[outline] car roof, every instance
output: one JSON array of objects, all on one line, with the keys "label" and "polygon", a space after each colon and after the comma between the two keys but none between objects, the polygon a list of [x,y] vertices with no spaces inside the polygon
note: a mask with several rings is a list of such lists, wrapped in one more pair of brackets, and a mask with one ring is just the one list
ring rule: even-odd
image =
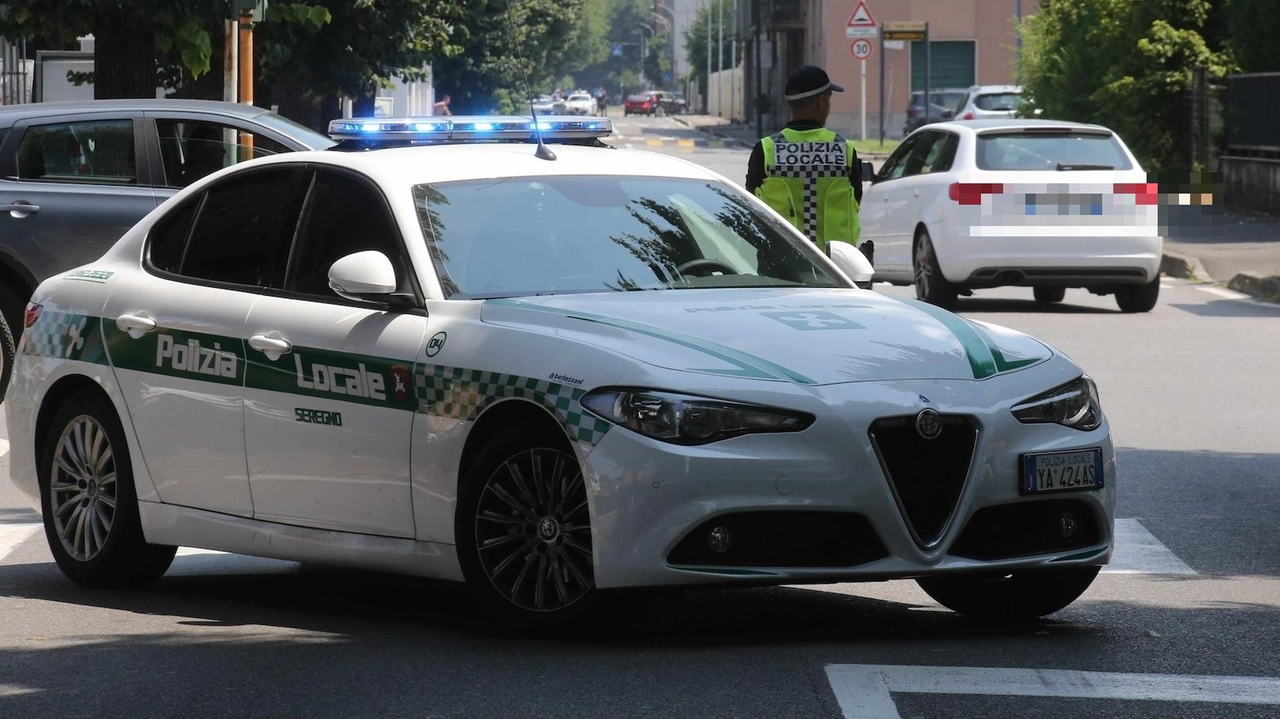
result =
[{"label": "car roof", "polygon": [[976,132],[982,132],[991,130],[1033,128],[1058,128],[1066,130],[1083,130],[1104,131],[1114,134],[1110,129],[1101,125],[1075,122],[1039,119],[1003,118],[985,119],[959,121],[954,120],[930,124],[921,129],[946,129],[961,130],[966,129]]},{"label": "car roof", "polygon": [[536,145],[530,141],[425,145],[345,152],[331,150],[298,152],[277,155],[237,165],[232,169],[284,162],[312,162],[347,168],[360,172],[387,186],[515,177],[576,175],[585,176],[604,176],[666,177],[716,181],[723,179],[714,172],[680,158],[647,151],[551,143],[550,148],[557,158],[554,162],[535,157]]},{"label": "car roof", "polygon": [[11,105],[0,108],[0,120],[12,121],[34,117],[45,117],[103,111],[143,112],[148,111],[195,111],[239,117],[249,119],[270,112],[268,109],[250,105],[210,100],[172,99],[120,99],[107,100],[46,102]]},{"label": "car roof", "polygon": [[988,93],[1022,93],[1023,87],[1016,85],[973,85],[968,90],[969,92]]}]

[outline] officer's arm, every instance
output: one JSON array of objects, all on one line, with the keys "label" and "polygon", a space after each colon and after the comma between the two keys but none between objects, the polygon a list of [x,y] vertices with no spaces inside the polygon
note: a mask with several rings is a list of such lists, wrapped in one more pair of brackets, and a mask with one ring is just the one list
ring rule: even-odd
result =
[{"label": "officer's arm", "polygon": [[752,149],[748,162],[745,187],[747,191],[754,194],[756,189],[762,185],[765,178],[763,143],[757,142]]}]

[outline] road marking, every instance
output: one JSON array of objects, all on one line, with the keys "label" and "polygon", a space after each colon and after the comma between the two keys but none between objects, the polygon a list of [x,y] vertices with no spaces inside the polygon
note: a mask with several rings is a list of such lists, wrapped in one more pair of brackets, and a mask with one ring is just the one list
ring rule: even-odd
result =
[{"label": "road marking", "polygon": [[1199,290],[1216,296],[1228,299],[1239,300],[1252,299],[1249,295],[1232,290],[1211,286],[1195,286]]},{"label": "road marking", "polygon": [[39,523],[16,523],[14,524],[0,524],[0,561],[4,560],[10,553],[23,543],[36,534],[43,526]]},{"label": "road marking", "polygon": [[9,447],[8,441],[4,439],[0,439],[0,458],[2,458],[7,454]]},{"label": "road marking", "polygon": [[180,547],[166,576],[272,574],[297,572],[301,565],[297,562],[235,554],[214,550],[186,547]]},{"label": "road marking", "polygon": [[1104,573],[1127,574],[1152,574],[1193,575],[1197,573],[1193,570],[1157,539],[1136,519],[1115,519],[1115,548],[1111,562],[1102,568]]},{"label": "road marking", "polygon": [[1093,699],[1280,705],[1280,679],[1264,677],[1112,673],[1048,669],[1014,669],[994,668],[832,664],[824,667],[844,717],[863,719],[900,719],[890,692],[937,694],[1082,698]]}]

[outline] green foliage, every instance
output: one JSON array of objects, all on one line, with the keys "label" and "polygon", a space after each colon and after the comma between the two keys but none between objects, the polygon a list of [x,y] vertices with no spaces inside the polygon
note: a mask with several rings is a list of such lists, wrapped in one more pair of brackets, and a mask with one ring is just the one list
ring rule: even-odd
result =
[{"label": "green foliage", "polygon": [[549,91],[565,73],[582,67],[607,52],[602,10],[597,0],[471,0],[466,16],[467,36],[460,39],[460,51],[438,60],[433,64],[436,93],[447,92],[452,96],[451,108],[456,113],[489,111],[509,96],[526,101],[526,77],[531,94]]},{"label": "green foliage", "polygon": [[1280,42],[1276,42],[1280,34],[1280,3],[1275,0],[1224,0],[1226,4],[1225,11],[1225,23],[1229,37],[1228,44],[1242,72],[1280,72]]},{"label": "green foliage", "polygon": [[[713,0],[710,4],[699,8],[696,16],[686,33],[686,56],[691,68],[690,79],[697,82],[701,92],[705,95],[707,78],[708,44],[710,49],[711,73],[718,72],[722,64],[726,70],[735,67],[741,59],[745,50],[744,43],[738,43],[737,56],[733,54],[732,36],[736,28],[735,0]],[[723,29],[720,23],[723,9]],[[711,36],[708,42],[708,29]]]},{"label": "green foliage", "polygon": [[1183,134],[1184,96],[1196,68],[1204,68],[1211,78],[1221,78],[1230,68],[1226,54],[1212,50],[1201,35],[1211,10],[1210,0],[1045,0],[1038,13],[1024,20],[1021,81],[1029,98],[1044,112],[1040,117],[1103,124],[1118,132],[1149,171],[1187,169],[1189,159]]}]

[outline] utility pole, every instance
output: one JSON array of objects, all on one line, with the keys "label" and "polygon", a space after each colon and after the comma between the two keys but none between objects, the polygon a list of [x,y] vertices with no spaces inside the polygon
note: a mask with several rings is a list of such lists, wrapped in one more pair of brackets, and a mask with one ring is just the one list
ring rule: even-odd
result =
[{"label": "utility pole", "polygon": [[238,25],[235,19],[225,21],[224,46],[224,84],[223,101],[233,103],[238,102],[238,84],[237,80],[238,64],[238,44],[237,40],[238,34]]},{"label": "utility pole", "polygon": [[733,0],[733,6],[731,14],[731,18],[735,23],[731,38],[731,75],[729,116],[730,124],[734,123],[736,116],[736,86],[739,75],[737,71],[739,64],[737,56],[737,45],[739,24],[738,19],[738,15],[737,0]]},{"label": "utility pole", "polygon": [[1021,29],[1022,13],[1022,4],[1021,0],[1015,0],[1015,37],[1016,49],[1015,66],[1018,79],[1021,81],[1021,67],[1022,45],[1020,29]]},{"label": "utility pole", "polygon": [[[240,104],[247,105],[253,105],[253,80],[254,76],[253,63],[253,44],[252,37],[254,17],[254,11],[253,7],[242,2],[240,6],[239,23],[239,96]],[[250,159],[253,155],[253,136],[248,133],[241,133],[240,144],[248,156],[240,159]]]},{"label": "utility pole", "polygon": [[717,85],[717,106],[719,115],[723,116],[724,112],[723,103],[723,71],[724,67],[723,48],[723,20],[724,0],[717,0],[718,14],[718,20],[717,25],[718,35],[716,51],[718,57],[717,68],[718,66]]},{"label": "utility pole", "polygon": [[704,102],[705,111],[709,114],[710,83],[712,50],[711,47],[711,10],[712,12],[711,0],[708,0],[705,17],[706,33],[706,90]]}]

